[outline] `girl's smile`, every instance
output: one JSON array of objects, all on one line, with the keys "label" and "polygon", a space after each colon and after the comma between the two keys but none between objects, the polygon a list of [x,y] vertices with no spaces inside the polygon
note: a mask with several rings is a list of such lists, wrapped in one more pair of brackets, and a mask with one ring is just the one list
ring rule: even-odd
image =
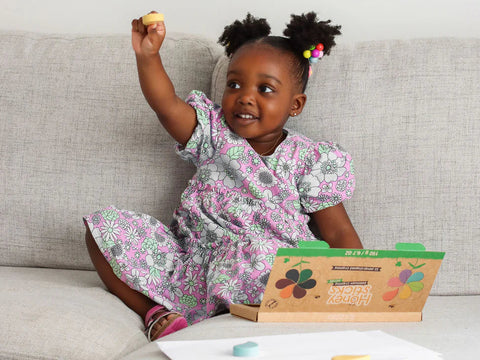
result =
[{"label": "girl's smile", "polygon": [[259,117],[253,114],[246,112],[242,112],[244,113],[234,113],[234,117],[235,117],[237,123],[243,125],[248,125],[260,119],[259,118]]}]

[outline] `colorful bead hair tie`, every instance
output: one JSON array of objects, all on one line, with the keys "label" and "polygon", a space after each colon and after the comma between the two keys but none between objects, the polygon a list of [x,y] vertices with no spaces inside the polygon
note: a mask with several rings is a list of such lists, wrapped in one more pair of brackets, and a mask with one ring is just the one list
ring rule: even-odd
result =
[{"label": "colorful bead hair tie", "polygon": [[[315,46],[316,45],[312,45],[309,49],[304,51],[303,54],[304,57],[309,60],[310,64],[315,64],[316,63],[317,63],[319,59],[323,57],[324,53],[323,51],[324,47],[325,46],[321,43],[320,43]],[[309,77],[310,77],[312,73],[312,69],[311,65],[310,65],[309,70]]]},{"label": "colorful bead hair tie", "polygon": [[308,59],[310,63],[314,63],[318,62],[319,59],[323,57],[324,53],[323,54],[324,44],[320,43],[315,46],[316,45],[312,45],[308,50],[303,51],[303,56]]}]

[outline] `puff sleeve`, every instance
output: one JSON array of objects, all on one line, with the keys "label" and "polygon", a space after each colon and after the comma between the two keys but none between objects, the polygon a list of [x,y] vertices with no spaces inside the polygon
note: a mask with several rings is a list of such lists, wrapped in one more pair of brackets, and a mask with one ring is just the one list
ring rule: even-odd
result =
[{"label": "puff sleeve", "polygon": [[197,167],[205,161],[212,158],[216,148],[217,134],[221,125],[222,117],[221,107],[212,102],[203,92],[193,90],[186,99],[186,103],[195,109],[197,118],[197,125],[186,145],[176,144],[176,153],[184,160],[190,161]]},{"label": "puff sleeve", "polygon": [[352,197],[355,186],[355,181],[353,163],[351,156],[337,144],[328,142],[315,143],[314,151],[310,151],[306,159],[306,165],[304,174],[299,178],[298,185],[301,205],[306,213],[312,213],[338,204]]}]

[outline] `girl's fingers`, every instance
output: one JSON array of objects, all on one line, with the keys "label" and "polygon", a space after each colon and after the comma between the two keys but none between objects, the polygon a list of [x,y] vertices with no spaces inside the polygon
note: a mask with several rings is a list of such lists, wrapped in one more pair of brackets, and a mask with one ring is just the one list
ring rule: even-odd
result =
[{"label": "girl's fingers", "polygon": [[140,19],[136,19],[132,20],[131,26],[132,24],[132,31],[135,32],[142,34],[143,34],[146,32],[143,24],[141,18]]},{"label": "girl's fingers", "polygon": [[148,26],[148,35],[147,35],[149,40],[153,46],[154,47],[159,49],[160,48],[162,43],[165,36],[165,32],[164,28],[163,23],[158,23],[160,24],[155,24]]},{"label": "girl's fingers", "polygon": [[[132,43],[134,50],[138,53],[152,53],[158,52],[163,42],[166,33],[165,29],[165,25],[163,21],[159,21],[146,26],[143,21],[144,19],[143,17],[136,19],[132,20]],[[153,11],[149,14],[156,13],[156,12]]]},{"label": "girl's fingers", "polygon": [[156,23],[148,26],[147,29],[148,33],[155,33],[155,34],[159,33],[163,33],[165,32],[164,30],[165,28],[163,22],[161,23]]},{"label": "girl's fingers", "polygon": [[[146,26],[143,22],[143,17],[140,17],[140,18],[132,20],[132,31],[134,31],[144,35],[152,31],[151,27],[153,24],[154,28],[155,29],[158,24],[159,23],[150,24]],[[152,11],[148,14],[157,14],[157,12],[156,11]]]},{"label": "girl's fingers", "polygon": [[143,35],[147,33],[147,29],[144,25],[141,18],[139,20],[138,18],[137,25],[137,31]]}]

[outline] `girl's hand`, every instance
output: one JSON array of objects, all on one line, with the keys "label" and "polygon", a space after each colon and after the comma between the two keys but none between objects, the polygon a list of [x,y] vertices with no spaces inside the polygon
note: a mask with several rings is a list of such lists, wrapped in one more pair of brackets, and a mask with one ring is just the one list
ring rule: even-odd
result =
[{"label": "girl's hand", "polygon": [[[143,25],[142,18],[132,20],[132,46],[136,54],[136,55],[147,56],[156,55],[159,51],[165,37],[166,33],[165,25],[163,21],[147,26]],[[152,11],[151,13],[157,13]]]},{"label": "girl's hand", "polygon": [[[156,114],[162,124],[169,134],[180,144],[185,145],[191,136],[197,124],[196,111],[189,105],[176,95],[175,88],[163,66],[159,52],[165,37],[166,32],[165,28],[164,21],[159,21],[147,26],[143,24],[142,18],[132,20],[132,46],[135,52],[140,85],[143,93],[147,101]],[[148,24],[151,19],[145,19]]]},{"label": "girl's hand", "polygon": [[364,248],[354,228],[342,203],[340,203],[334,206],[312,213],[311,216],[320,233],[322,238],[329,244],[331,248]]}]

